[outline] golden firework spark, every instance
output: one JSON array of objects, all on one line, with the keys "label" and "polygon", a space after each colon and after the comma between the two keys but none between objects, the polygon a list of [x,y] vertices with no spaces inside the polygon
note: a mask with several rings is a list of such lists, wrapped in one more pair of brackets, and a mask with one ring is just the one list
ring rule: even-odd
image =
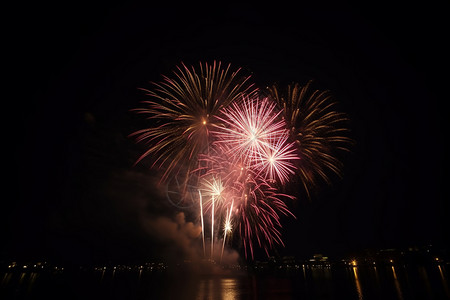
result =
[{"label": "golden firework spark", "polygon": [[230,63],[223,68],[221,62],[214,62],[212,64],[200,63],[198,68],[188,67],[183,64],[173,72],[174,78],[163,76],[163,82],[153,83],[153,90],[142,89],[151,99],[143,101],[144,107],[132,110],[140,114],[145,115],[149,121],[149,127],[135,132],[129,135],[135,137],[136,141],[146,143],[148,148],[137,160],[136,164],[147,157],[151,157],[154,165],[165,171],[160,181],[165,181],[172,175],[180,175],[185,177],[196,167],[198,154],[207,152],[210,142],[209,130],[217,125],[218,120],[216,116],[220,110],[244,95],[252,94],[257,91],[249,81],[250,76],[241,76],[241,68],[232,72]]},{"label": "golden firework spark", "polygon": [[296,142],[298,146],[300,159],[298,169],[298,174],[307,194],[310,195],[310,188],[317,186],[320,178],[330,184],[330,174],[333,173],[341,176],[342,164],[337,155],[339,151],[348,151],[350,146],[354,142],[347,136],[348,132],[347,123],[349,120],[347,115],[336,110],[336,103],[333,99],[331,93],[327,91],[313,90],[311,86],[312,81],[309,81],[304,87],[298,84],[288,85],[287,89],[281,90],[275,85],[267,88],[271,99],[276,101],[282,110],[291,136]]}]

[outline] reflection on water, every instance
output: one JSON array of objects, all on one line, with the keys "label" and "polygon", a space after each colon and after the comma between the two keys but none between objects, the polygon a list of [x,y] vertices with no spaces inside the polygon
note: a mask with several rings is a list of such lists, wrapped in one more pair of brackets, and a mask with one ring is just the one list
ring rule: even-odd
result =
[{"label": "reflection on water", "polygon": [[238,283],[236,279],[228,278],[226,279],[221,279],[221,285],[222,295],[222,299],[227,300],[232,300],[237,298],[237,296],[236,292],[238,289]]},{"label": "reflection on water", "polygon": [[358,277],[358,273],[357,268],[356,266],[352,266],[356,285],[357,295],[358,293],[358,298],[359,300],[363,300],[364,299],[363,296],[360,281]]},{"label": "reflection on water", "polygon": [[425,288],[425,295],[427,295],[427,297],[431,297],[432,293],[430,283],[429,281],[427,272],[425,267],[424,266],[420,266],[418,269],[419,272],[422,280],[424,284]]},{"label": "reflection on water", "polygon": [[28,293],[31,293],[32,291],[32,289],[38,276],[38,273],[34,272],[33,271],[30,275],[28,286]]},{"label": "reflection on water", "polygon": [[[142,269],[139,270],[138,283],[142,282],[141,281],[143,270]],[[115,273],[115,269],[113,272],[113,276]]]},{"label": "reflection on water", "polygon": [[200,300],[207,299],[219,299],[228,300],[239,299],[238,295],[239,289],[239,281],[235,278],[204,278],[199,280],[198,287],[198,293],[196,299]]},{"label": "reflection on water", "polygon": [[450,293],[448,285],[448,281],[447,277],[444,272],[442,267],[440,266],[442,265],[438,265],[439,270],[441,278],[445,292],[446,296],[450,299]]},{"label": "reflection on water", "polygon": [[149,299],[220,299],[224,300],[241,299],[347,299],[351,300],[390,299],[404,300],[413,299],[450,299],[447,271],[448,265],[441,264],[428,266],[408,267],[399,265],[335,267],[316,268],[308,266],[300,267],[297,272],[275,276],[274,274],[241,274],[223,276],[215,275],[193,275],[188,273],[178,274],[167,273],[153,274],[142,269],[134,272],[108,269],[97,272],[84,271],[74,272],[8,272],[0,275],[0,299]]},{"label": "reflection on water", "polygon": [[399,300],[403,300],[403,296],[401,287],[396,273],[395,268],[394,266],[391,267],[392,269],[394,281],[395,286],[398,297]]},{"label": "reflection on water", "polygon": [[375,282],[378,289],[380,288],[380,279],[378,273],[377,267],[375,266],[373,266],[373,270],[375,275]]},{"label": "reflection on water", "polygon": [[1,285],[2,288],[8,286],[9,282],[11,279],[13,274],[11,273],[5,273],[2,280]]}]

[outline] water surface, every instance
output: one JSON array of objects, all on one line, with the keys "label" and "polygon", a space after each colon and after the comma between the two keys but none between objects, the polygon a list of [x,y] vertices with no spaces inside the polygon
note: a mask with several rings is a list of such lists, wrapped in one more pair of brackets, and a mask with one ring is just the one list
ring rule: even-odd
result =
[{"label": "water surface", "polygon": [[23,271],[7,272],[1,274],[0,299],[221,299],[225,300],[238,299],[350,299],[364,300],[375,299],[450,299],[447,265],[413,266],[386,266],[330,267],[302,267],[290,273],[276,274],[269,272],[263,274],[245,273],[222,275],[202,275],[186,272],[152,272],[143,270],[129,271],[104,270],[97,271],[21,272]]}]

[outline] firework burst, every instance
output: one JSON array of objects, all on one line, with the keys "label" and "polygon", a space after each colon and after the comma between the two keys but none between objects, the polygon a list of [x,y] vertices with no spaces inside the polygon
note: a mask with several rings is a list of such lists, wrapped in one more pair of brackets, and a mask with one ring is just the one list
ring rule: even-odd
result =
[{"label": "firework burst", "polygon": [[267,98],[261,99],[257,97],[252,98],[248,97],[244,97],[241,101],[230,105],[229,107],[223,109],[221,115],[217,118],[222,121],[222,126],[218,127],[212,132],[215,136],[215,143],[225,143],[229,146],[229,150],[226,155],[234,157],[234,161],[239,161],[244,165],[249,166],[253,165],[255,161],[263,159],[266,149],[273,147],[273,144],[277,142],[280,137],[286,133],[286,123],[280,117],[281,111],[276,111],[276,103],[271,101]]},{"label": "firework burst", "polygon": [[[207,181],[208,188],[204,194],[217,194],[218,186],[224,184],[226,188],[220,192],[222,200],[217,202],[219,206],[217,210],[222,211],[222,215],[216,214],[217,223],[224,223],[223,236],[223,246],[228,232],[225,228],[235,228],[242,242],[246,257],[253,257],[255,244],[267,252],[276,244],[282,245],[280,215],[292,215],[284,201],[291,200],[295,197],[279,193],[272,182],[268,180],[261,171],[261,166],[252,164],[244,165],[225,153],[229,153],[232,145],[224,143],[218,143],[213,146],[209,155],[204,155],[200,158],[204,163],[206,169],[202,176],[206,178],[224,178],[220,185],[217,181]],[[211,201],[206,202],[211,207]],[[252,163],[256,160],[247,160]]]},{"label": "firework burst", "polygon": [[299,154],[301,159],[297,171],[305,190],[309,196],[311,187],[316,187],[320,179],[330,184],[330,174],[334,174],[341,175],[342,164],[336,154],[340,151],[348,151],[352,141],[347,135],[348,131],[346,124],[348,121],[346,114],[339,112],[335,109],[337,103],[333,100],[330,91],[325,91],[313,90],[311,87],[312,82],[310,81],[303,87],[298,84],[288,85],[287,90],[281,90],[275,85],[268,88],[269,97],[275,101],[282,110],[285,121],[291,137],[296,141]]},{"label": "firework burst", "polygon": [[255,240],[259,247],[264,249],[269,257],[269,251],[275,244],[284,245],[282,240],[280,231],[282,227],[280,220],[281,215],[294,216],[289,210],[284,200],[295,198],[291,196],[279,193],[272,185],[258,176],[254,176],[248,176],[243,188],[244,191],[243,196],[236,204],[237,211],[239,220],[238,225],[240,236],[244,237],[243,242],[246,258],[249,254],[253,259],[254,253]]},{"label": "firework burst", "polygon": [[[284,245],[281,237],[282,215],[294,217],[286,203],[296,198],[279,192],[298,174],[306,192],[317,185],[319,179],[330,182],[329,173],[340,174],[342,164],[336,155],[336,151],[347,150],[351,140],[345,136],[347,116],[336,111],[329,91],[311,91],[309,82],[304,88],[297,84],[288,86],[287,91],[281,91],[275,86],[269,87],[267,97],[262,97],[258,90],[249,83],[249,76],[240,76],[240,69],[232,72],[229,65],[223,68],[220,62],[211,64],[200,64],[198,68],[183,66],[177,68],[173,78],[165,77],[161,83],[153,83],[154,90],[144,90],[150,98],[143,102],[144,107],[133,110],[140,114],[145,115],[150,123],[150,127],[131,133],[138,143],[146,143],[148,148],[138,159],[136,164],[147,157],[152,159],[153,165],[162,170],[161,182],[175,178],[181,194],[192,194],[190,199],[198,199],[199,219],[202,229],[203,252],[206,258],[205,235],[208,230],[211,243],[211,259],[214,259],[214,241],[223,243],[220,258],[222,259],[225,244],[236,236],[240,239],[246,257],[254,257],[255,247],[262,248],[269,256],[269,250],[276,245]],[[179,177],[184,183],[178,185]]]},{"label": "firework burst", "polygon": [[161,83],[153,83],[154,90],[141,89],[151,98],[141,103],[145,106],[133,110],[139,114],[145,115],[147,119],[151,121],[151,127],[139,130],[131,134],[140,143],[146,143],[148,148],[139,158],[136,163],[147,157],[152,157],[153,165],[165,170],[161,180],[166,181],[172,174],[188,175],[192,169],[196,167],[198,153],[207,152],[210,142],[209,132],[217,123],[216,116],[220,109],[241,98],[243,94],[254,94],[256,91],[248,81],[249,76],[241,76],[241,70],[231,71],[231,66],[222,67],[221,62],[211,64],[200,64],[198,69],[193,67],[189,68],[183,64],[174,71],[174,78],[165,77]]},{"label": "firework burst", "polygon": [[254,159],[255,163],[253,167],[263,173],[265,179],[272,181],[278,180],[281,184],[286,184],[290,176],[294,175],[296,167],[293,162],[300,159],[297,153],[294,142],[289,143],[288,140],[289,136],[287,131],[273,139],[272,142],[262,147],[260,152],[256,154]]}]

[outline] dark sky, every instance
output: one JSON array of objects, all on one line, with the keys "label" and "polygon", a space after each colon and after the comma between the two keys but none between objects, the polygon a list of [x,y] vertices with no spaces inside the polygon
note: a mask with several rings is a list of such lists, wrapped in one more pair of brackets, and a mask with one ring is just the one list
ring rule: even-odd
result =
[{"label": "dark sky", "polygon": [[300,199],[292,208],[298,220],[285,220],[284,239],[287,247],[276,249],[280,254],[309,255],[316,252],[339,255],[370,247],[393,247],[434,243],[448,246],[448,219],[447,190],[444,186],[447,135],[444,127],[448,101],[448,62],[445,43],[449,28],[441,7],[423,7],[418,3],[405,6],[340,4],[261,5],[229,4],[212,8],[171,5],[155,5],[150,2],[145,4],[107,5],[58,4],[52,5],[30,4],[8,8],[9,22],[5,34],[6,91],[3,95],[4,142],[6,169],[5,189],[2,198],[1,255],[14,258],[46,257],[65,260],[88,261],[157,257],[162,248],[159,238],[148,231],[146,223],[160,214],[171,218],[181,210],[171,207],[154,192],[155,172],[133,164],[143,149],[126,136],[144,125],[141,120],[129,111],[145,99],[138,87],[149,87],[148,82],[161,80],[160,74],[168,74],[181,62],[196,64],[201,61],[219,60],[250,73],[255,83],[261,87],[276,82],[284,84],[314,80],[318,87],[331,90],[343,111],[351,117],[351,136],[356,142],[351,154],[343,157],[345,164],[343,179],[336,179],[331,186],[323,185],[310,202]]}]

